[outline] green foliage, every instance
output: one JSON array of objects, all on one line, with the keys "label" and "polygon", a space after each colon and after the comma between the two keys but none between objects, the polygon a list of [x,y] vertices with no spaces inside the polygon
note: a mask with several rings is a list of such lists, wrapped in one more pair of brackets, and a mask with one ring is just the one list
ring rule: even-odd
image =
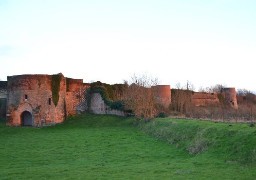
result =
[{"label": "green foliage", "polygon": [[124,110],[124,103],[121,101],[112,101],[109,97],[109,95],[107,89],[103,86],[99,85],[95,86],[97,85],[92,85],[91,88],[87,89],[86,94],[87,103],[88,107],[90,107],[91,97],[92,94],[95,93],[99,93],[101,96],[103,100],[106,104],[107,105],[112,109],[120,110]]},{"label": "green foliage", "polygon": [[61,78],[61,74],[55,74],[57,75],[52,75],[52,85],[51,83],[52,91],[52,99],[55,106],[57,106],[59,99],[60,84]]},{"label": "green foliage", "polygon": [[[158,141],[142,132],[137,128],[133,126],[134,118],[126,118],[113,116],[93,115],[88,114],[84,115],[70,117],[62,124],[53,127],[35,128],[19,127],[21,128],[7,127],[2,123],[0,123],[0,141],[3,148],[0,148],[1,160],[0,166],[1,172],[1,179],[64,179],[105,179],[210,179],[230,179],[234,178],[241,179],[255,179],[256,175],[255,166],[245,166],[223,159],[228,151],[224,154],[206,151],[205,153],[194,156],[190,155],[186,152],[174,146],[164,142]],[[193,126],[191,124],[198,123],[193,121],[188,126],[186,131],[192,133],[197,129],[197,125]],[[226,138],[219,137],[219,132],[217,131],[216,137],[225,144]],[[172,125],[182,126],[178,120],[172,120]],[[231,132],[229,137],[234,138],[240,133]],[[248,158],[256,158],[256,152],[254,151]],[[208,137],[208,133],[214,135],[214,130],[202,134]],[[159,126],[163,127],[167,124],[157,122]],[[171,120],[165,119],[169,124]],[[184,133],[183,139],[188,135]],[[233,139],[230,143],[232,149]],[[243,125],[242,132],[246,129]],[[251,142],[251,138],[246,143]]]}]

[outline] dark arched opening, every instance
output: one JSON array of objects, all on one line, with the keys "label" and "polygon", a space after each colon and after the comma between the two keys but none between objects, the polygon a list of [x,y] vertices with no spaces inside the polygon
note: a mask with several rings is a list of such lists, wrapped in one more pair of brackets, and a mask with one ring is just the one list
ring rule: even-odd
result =
[{"label": "dark arched opening", "polygon": [[24,126],[32,126],[33,124],[32,114],[30,112],[26,111],[24,111],[21,115],[21,119],[23,127]]}]

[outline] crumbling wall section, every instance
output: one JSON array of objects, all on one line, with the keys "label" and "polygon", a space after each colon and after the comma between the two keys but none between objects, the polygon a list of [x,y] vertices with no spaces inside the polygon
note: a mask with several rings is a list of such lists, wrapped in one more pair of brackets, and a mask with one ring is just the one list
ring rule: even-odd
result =
[{"label": "crumbling wall section", "polygon": [[91,97],[90,108],[91,112],[95,114],[109,114],[121,116],[125,116],[125,113],[123,111],[112,109],[108,106],[105,103],[100,93],[92,93]]},{"label": "crumbling wall section", "polygon": [[86,109],[81,107],[85,102],[85,91],[87,87],[85,85],[84,87],[83,80],[81,79],[76,79],[66,78],[66,103],[67,115],[74,115],[79,111],[83,111]]}]

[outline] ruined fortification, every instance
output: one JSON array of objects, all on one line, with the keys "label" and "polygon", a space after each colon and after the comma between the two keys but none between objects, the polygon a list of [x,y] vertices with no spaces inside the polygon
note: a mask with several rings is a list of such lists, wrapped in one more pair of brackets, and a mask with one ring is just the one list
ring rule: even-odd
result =
[{"label": "ruined fortification", "polygon": [[[85,94],[87,89],[90,88],[91,84],[83,83],[83,79],[75,79],[64,77],[61,73],[54,75],[24,75],[8,76],[6,81],[0,81],[0,117],[6,117],[7,124],[13,126],[41,126],[50,125],[63,122],[67,116],[74,115],[87,109],[96,114],[113,114],[121,116],[125,115],[124,110],[112,108],[108,100],[107,104],[105,97],[100,92],[91,92],[88,105]],[[184,98],[195,106],[217,106],[221,103],[217,93],[202,93],[185,90],[175,90],[174,99],[183,94],[178,92],[186,92]],[[167,110],[172,102],[171,85],[158,85],[152,87],[152,91],[155,98],[156,102]],[[235,88],[224,88],[221,96],[230,107],[237,109],[238,107]],[[121,96],[124,85],[113,85],[112,91],[117,92],[118,96],[116,98]],[[112,85],[104,84],[110,89]],[[99,81],[95,85],[102,85]],[[177,99],[175,99],[173,103],[177,103]]]},{"label": "ruined fortification", "polygon": [[[8,82],[7,87],[7,121],[8,125],[17,126],[23,125],[34,126],[38,126],[49,125],[63,122],[66,116],[75,114],[78,107],[82,101],[81,95],[87,86],[82,83],[82,80],[67,79],[61,74],[56,75],[27,75],[9,76],[7,79]],[[57,87],[54,89],[53,87],[55,83]],[[55,93],[52,91],[57,91]]]}]

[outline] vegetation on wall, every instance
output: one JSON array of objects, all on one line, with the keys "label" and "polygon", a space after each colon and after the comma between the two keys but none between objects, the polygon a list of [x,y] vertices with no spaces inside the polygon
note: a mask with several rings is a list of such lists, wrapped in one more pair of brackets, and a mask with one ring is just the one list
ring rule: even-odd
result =
[{"label": "vegetation on wall", "polygon": [[52,90],[52,99],[55,106],[57,106],[59,99],[60,84],[61,78],[61,74],[54,74],[56,75],[52,75],[52,82],[51,86]]},{"label": "vegetation on wall", "polygon": [[93,83],[92,83],[90,88],[86,90],[86,98],[88,107],[90,107],[91,97],[92,94],[95,93],[99,93],[101,96],[106,105],[110,107],[112,109],[120,110],[124,110],[124,106],[123,102],[119,100],[120,101],[114,101],[109,97],[109,93],[107,92],[111,92],[113,98],[113,89],[111,89],[111,85],[106,86],[109,88],[106,88],[102,83],[98,81],[99,82]]},{"label": "vegetation on wall", "polygon": [[70,84],[70,80],[72,80],[70,78],[66,78],[66,91],[69,92],[70,90],[70,86],[69,88]]}]

